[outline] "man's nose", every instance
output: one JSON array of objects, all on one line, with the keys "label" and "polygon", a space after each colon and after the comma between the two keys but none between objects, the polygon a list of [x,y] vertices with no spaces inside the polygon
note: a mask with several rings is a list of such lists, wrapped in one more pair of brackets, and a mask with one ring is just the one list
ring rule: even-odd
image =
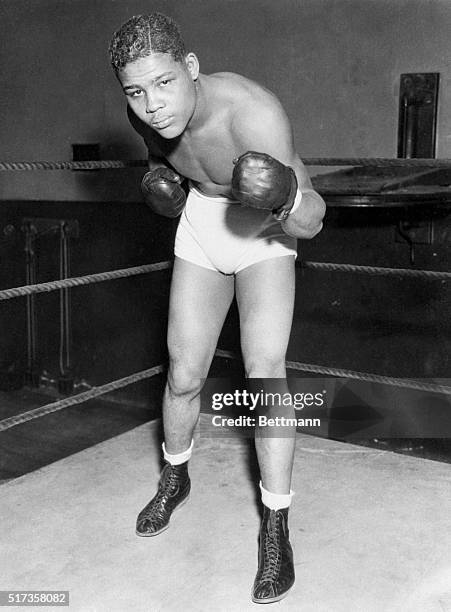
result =
[{"label": "man's nose", "polygon": [[161,99],[157,96],[155,94],[151,95],[148,94],[146,97],[146,113],[148,114],[152,114],[159,110],[159,109],[163,107],[163,103]]}]

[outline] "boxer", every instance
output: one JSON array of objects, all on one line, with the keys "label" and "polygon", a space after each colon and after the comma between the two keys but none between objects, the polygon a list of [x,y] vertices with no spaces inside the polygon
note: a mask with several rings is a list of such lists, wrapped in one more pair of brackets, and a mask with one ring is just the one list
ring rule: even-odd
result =
[{"label": "boxer", "polygon": [[[129,121],[147,145],[149,166],[141,184],[144,201],[155,213],[179,219],[174,248],[175,257],[171,287],[168,330],[169,369],[162,410],[164,431],[163,454],[165,462],[156,494],[138,515],[136,531],[139,536],[156,536],[167,528],[173,511],[189,498],[190,489],[188,463],[193,449],[193,432],[199,416],[202,380],[206,378],[227,312],[235,293],[240,315],[240,338],[246,376],[250,379],[276,379],[286,386],[285,358],[291,327],[294,301],[296,240],[313,238],[321,229],[326,204],[314,189],[294,146],[292,131],[286,114],[275,95],[255,82],[234,73],[222,72],[207,75],[200,72],[197,55],[186,50],[177,25],[167,16],[155,13],[131,17],[114,35],[110,45],[111,64],[127,99]],[[256,426],[255,443],[261,478],[260,485],[263,507],[257,571],[252,590],[253,602],[271,603],[283,598],[294,584],[294,565],[288,527],[288,511],[293,493],[290,488],[295,444],[295,430],[289,436],[263,435]]]}]

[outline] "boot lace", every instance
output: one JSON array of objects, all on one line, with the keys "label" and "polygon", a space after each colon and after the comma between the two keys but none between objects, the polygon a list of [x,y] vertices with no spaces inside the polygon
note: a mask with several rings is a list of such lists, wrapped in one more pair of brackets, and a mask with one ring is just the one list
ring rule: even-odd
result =
[{"label": "boot lace", "polygon": [[169,467],[169,474],[164,476],[164,480],[158,488],[157,494],[155,496],[148,505],[142,512],[142,519],[161,519],[165,517],[163,513],[167,496],[176,483],[178,478],[177,471]]},{"label": "boot lace", "polygon": [[261,577],[261,581],[272,581],[276,579],[279,568],[280,555],[279,534],[279,524],[275,515],[270,518],[270,522],[269,529],[265,532],[264,547],[265,552],[264,557],[265,562]]}]

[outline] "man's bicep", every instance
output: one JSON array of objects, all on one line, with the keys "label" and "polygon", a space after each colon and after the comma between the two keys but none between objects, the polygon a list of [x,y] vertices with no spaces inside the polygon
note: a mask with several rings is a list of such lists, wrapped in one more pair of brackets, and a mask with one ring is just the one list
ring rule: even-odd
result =
[{"label": "man's bicep", "polygon": [[238,115],[234,123],[234,140],[240,152],[240,155],[248,151],[254,151],[270,155],[284,164],[294,169],[300,189],[311,189],[311,182],[305,167],[295,149],[292,129],[289,119],[281,106],[275,104],[268,108],[264,108],[259,112],[246,112]]}]

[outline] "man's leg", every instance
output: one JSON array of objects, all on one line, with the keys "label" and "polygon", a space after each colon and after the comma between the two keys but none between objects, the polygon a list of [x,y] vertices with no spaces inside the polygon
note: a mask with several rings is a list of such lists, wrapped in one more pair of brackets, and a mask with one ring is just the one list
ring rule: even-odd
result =
[{"label": "man's leg", "polygon": [[157,535],[167,528],[172,511],[185,500],[189,493],[190,487],[187,465],[191,452],[193,432],[199,416],[200,404],[199,396],[203,381],[206,377],[216,348],[218,338],[234,294],[234,279],[175,257],[170,299],[168,330],[169,369],[163,404],[163,421],[165,442],[163,448],[167,464],[162,473],[157,494],[138,515],[137,534],[147,536]]},{"label": "man's leg", "polygon": [[[237,275],[236,286],[237,300],[240,316],[241,344],[247,378],[281,379],[279,390],[289,391],[284,381],[286,376],[285,362],[286,352],[291,330],[293,313],[295,277],[294,272],[294,258],[289,256],[267,260],[248,267]],[[291,431],[286,428],[277,437],[277,429],[269,433],[266,428],[256,427],[256,448],[263,486],[275,494],[286,494],[290,492],[291,475],[295,442],[295,427]]]},{"label": "man's leg", "polygon": [[171,288],[168,328],[169,369],[163,404],[163,417],[165,444],[168,453],[175,454],[183,452],[190,446],[194,429],[199,415],[202,380],[206,377],[216,348],[218,338],[234,294],[234,278],[196,265],[175,257]]},{"label": "man's leg", "polygon": [[[283,393],[289,392],[286,382],[285,359],[292,323],[295,284],[294,257],[288,256],[267,260],[250,266],[239,273],[236,279],[236,295],[240,314],[241,344],[247,378],[276,379],[265,385],[264,392]],[[253,600],[261,604],[280,600],[288,591],[294,582],[294,568],[291,548],[288,538],[288,511],[292,493],[290,488],[295,446],[295,427],[262,427],[256,426],[255,443],[261,476],[262,498],[264,510],[260,536],[259,567],[253,589]],[[284,406],[283,412],[274,407],[268,409],[271,416],[295,417],[293,408]]]}]

